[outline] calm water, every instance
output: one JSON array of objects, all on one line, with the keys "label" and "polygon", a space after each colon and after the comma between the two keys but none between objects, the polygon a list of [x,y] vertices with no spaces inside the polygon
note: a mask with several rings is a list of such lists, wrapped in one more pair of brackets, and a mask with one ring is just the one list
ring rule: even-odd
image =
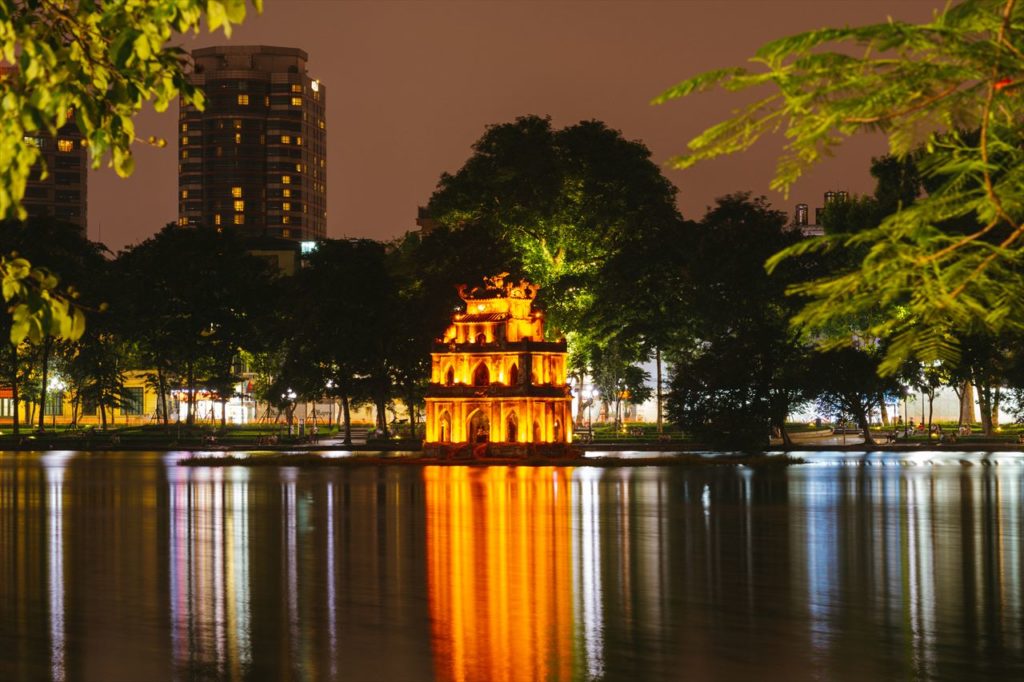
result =
[{"label": "calm water", "polygon": [[919,680],[1024,679],[1023,458],[1015,455],[814,456],[810,464],[772,472],[725,468],[481,468],[195,469],[175,466],[175,455],[52,453],[41,456],[0,454],[0,680],[494,680]]}]

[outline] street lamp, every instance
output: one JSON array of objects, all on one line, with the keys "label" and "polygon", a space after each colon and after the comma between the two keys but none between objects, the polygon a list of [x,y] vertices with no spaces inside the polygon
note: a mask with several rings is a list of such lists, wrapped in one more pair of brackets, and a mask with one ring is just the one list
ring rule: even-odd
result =
[{"label": "street lamp", "polygon": [[[296,398],[297,398],[297,394],[289,387],[282,395],[282,400],[286,400],[293,405]],[[292,410],[289,408],[288,415],[288,435],[292,436]]]},{"label": "street lamp", "polygon": [[62,394],[67,385],[65,383],[59,376],[55,375],[50,377],[48,384],[48,390],[52,393],[56,395],[56,399],[53,401],[54,407],[51,412],[52,420],[52,427],[55,431],[56,409],[58,403],[62,408],[62,402],[63,398]]}]

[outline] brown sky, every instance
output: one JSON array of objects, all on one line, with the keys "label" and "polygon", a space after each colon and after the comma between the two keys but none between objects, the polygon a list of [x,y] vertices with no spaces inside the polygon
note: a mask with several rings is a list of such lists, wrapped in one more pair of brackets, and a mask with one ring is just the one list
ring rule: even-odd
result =
[{"label": "brown sky", "polygon": [[[688,139],[727,115],[742,100],[714,92],[654,108],[648,101],[668,86],[704,70],[740,64],[768,39],[830,25],[874,23],[891,17],[909,21],[927,20],[946,0],[670,1],[416,1],[266,0],[263,15],[253,15],[234,32],[230,43],[296,46],[310,53],[309,72],[328,86],[328,236],[388,239],[415,228],[416,207],[427,202],[442,171],[457,171],[486,126],[527,114],[550,115],[558,127],[593,117],[648,145],[659,164],[683,150]],[[144,239],[176,218],[176,169],[174,135],[177,106],[164,114],[144,113],[138,125],[139,136],[158,135],[171,142],[164,150],[138,145],[135,176],[121,181],[107,168],[90,176],[89,235],[116,250]],[[680,206],[685,216],[697,219],[716,196],[743,190],[767,194],[775,206],[789,210],[800,200],[817,207],[826,188],[865,193],[874,189],[867,168],[870,157],[885,151],[881,139],[855,139],[838,157],[821,164],[797,186],[788,200],[767,190],[778,144],[764,143],[745,154],[666,174],[680,189]],[[224,43],[222,33],[186,40],[189,48]]]}]

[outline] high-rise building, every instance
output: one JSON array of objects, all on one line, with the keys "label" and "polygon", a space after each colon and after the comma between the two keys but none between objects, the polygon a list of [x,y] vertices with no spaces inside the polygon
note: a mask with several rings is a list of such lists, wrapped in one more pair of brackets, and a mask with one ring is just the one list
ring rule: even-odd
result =
[{"label": "high-rise building", "polygon": [[326,87],[306,72],[308,54],[301,49],[266,46],[222,46],[193,50],[191,81],[206,93],[205,111],[184,105],[179,113],[179,150],[178,225],[232,226],[243,233],[300,240],[314,240],[326,236]]},{"label": "high-rise building", "polygon": [[[88,156],[85,141],[74,122],[70,121],[58,129],[56,137],[44,132],[35,133],[26,138],[39,149],[46,169],[46,178],[42,177],[43,165],[37,165],[32,169],[22,203],[30,218],[51,217],[78,225],[83,231],[87,229],[87,194]],[[8,66],[0,66],[0,78],[17,78],[17,68]]]}]

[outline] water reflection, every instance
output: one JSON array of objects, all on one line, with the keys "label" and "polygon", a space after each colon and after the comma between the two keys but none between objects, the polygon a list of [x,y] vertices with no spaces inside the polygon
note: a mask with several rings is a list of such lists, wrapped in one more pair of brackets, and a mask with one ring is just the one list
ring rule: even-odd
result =
[{"label": "water reflection", "polygon": [[168,473],[168,544],[171,639],[175,662],[183,671],[202,670],[235,680],[252,662],[250,634],[251,612],[250,598],[248,492],[247,471],[243,469],[219,469],[199,470],[171,469]]},{"label": "water reflection", "polygon": [[1004,456],[995,467],[940,463],[918,456],[911,467],[873,456],[874,467],[850,461],[776,471],[670,468],[347,467],[335,469],[184,469],[153,455],[0,456],[0,679],[380,680],[668,679],[684,673],[695,679],[1015,679],[1024,677],[1024,617],[1021,480],[1024,466]]},{"label": "water reflection", "polygon": [[501,681],[515,679],[565,680],[571,678],[573,639],[570,515],[571,497],[568,484],[573,469],[539,467],[470,469],[462,467],[430,467],[425,470],[429,596],[435,646],[435,669],[438,679]]}]

